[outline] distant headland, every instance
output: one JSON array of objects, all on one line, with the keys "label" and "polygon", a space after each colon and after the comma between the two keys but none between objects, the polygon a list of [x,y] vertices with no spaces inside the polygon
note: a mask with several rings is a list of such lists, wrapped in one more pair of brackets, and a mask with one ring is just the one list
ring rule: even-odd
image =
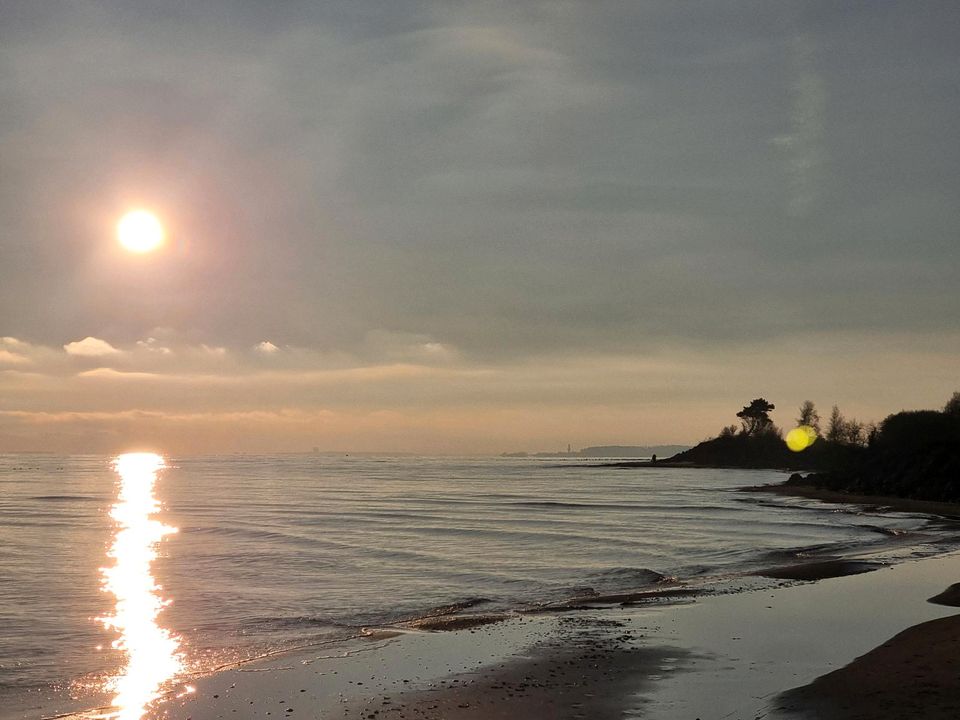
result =
[{"label": "distant headland", "polygon": [[[763,398],[755,399],[736,414],[742,425],[725,427],[718,436],[668,458],[660,466],[697,466],[812,471],[805,475],[794,473],[783,486],[797,488],[809,488],[850,495],[891,497],[954,503],[960,502],[960,392],[956,392],[941,410],[902,411],[890,415],[879,423],[863,423],[845,418],[834,405],[825,432],[821,432],[820,418],[813,403],[808,401],[801,406],[796,429],[784,439],[782,431],[774,425],[768,414],[775,407]],[[806,441],[793,446],[790,437],[798,432],[808,436]]]},{"label": "distant headland", "polygon": [[749,489],[774,491],[790,494],[898,498],[944,503],[960,503],[960,392],[956,392],[941,410],[899,411],[876,423],[845,418],[837,406],[833,406],[825,431],[821,430],[821,419],[813,402],[807,400],[800,406],[795,428],[785,435],[768,415],[776,407],[764,398],[756,398],[736,413],[741,424],[724,427],[718,436],[671,455],[663,452],[663,460],[624,460],[602,464],[611,467],[700,467],[807,471],[806,476],[797,471],[783,484]]},{"label": "distant headland", "polygon": [[567,452],[539,452],[535,453],[521,452],[502,453],[501,457],[512,458],[523,458],[527,457],[538,458],[649,458],[653,456],[668,457],[689,449],[690,445],[666,445],[636,446],[606,445],[588,447],[578,450],[573,450],[568,447]]}]

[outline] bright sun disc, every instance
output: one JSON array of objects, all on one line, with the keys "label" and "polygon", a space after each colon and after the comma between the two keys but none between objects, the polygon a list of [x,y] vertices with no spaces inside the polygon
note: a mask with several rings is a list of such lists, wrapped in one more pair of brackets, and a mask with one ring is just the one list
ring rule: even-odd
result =
[{"label": "bright sun disc", "polygon": [[157,249],[164,243],[165,233],[162,225],[156,216],[146,210],[136,210],[128,213],[121,218],[117,226],[117,236],[120,243],[125,249],[135,253],[146,253]]}]

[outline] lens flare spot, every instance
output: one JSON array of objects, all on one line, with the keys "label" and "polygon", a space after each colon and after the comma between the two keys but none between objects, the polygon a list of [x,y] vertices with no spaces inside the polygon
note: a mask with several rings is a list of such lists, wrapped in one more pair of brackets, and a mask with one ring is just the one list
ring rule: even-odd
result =
[{"label": "lens flare spot", "polygon": [[816,440],[818,436],[816,430],[809,426],[800,426],[788,432],[785,439],[786,444],[791,451],[800,452],[811,446]]},{"label": "lens flare spot", "polygon": [[157,623],[161,611],[170,601],[160,598],[160,589],[151,573],[151,564],[156,557],[158,544],[166,535],[177,532],[177,528],[166,525],[150,517],[161,509],[153,491],[157,475],[164,466],[163,457],[150,453],[131,453],[118,456],[113,464],[120,478],[118,498],[110,513],[117,526],[108,556],[114,560],[113,565],[101,569],[103,590],[115,596],[115,606],[112,614],[98,619],[107,628],[117,631],[120,637],[111,644],[114,649],[124,653],[126,662],[120,673],[109,681],[109,689],[115,693],[113,701],[116,711],[112,716],[121,720],[141,720],[151,702],[159,697],[162,685],[183,670],[183,661],[179,648],[179,639]]}]

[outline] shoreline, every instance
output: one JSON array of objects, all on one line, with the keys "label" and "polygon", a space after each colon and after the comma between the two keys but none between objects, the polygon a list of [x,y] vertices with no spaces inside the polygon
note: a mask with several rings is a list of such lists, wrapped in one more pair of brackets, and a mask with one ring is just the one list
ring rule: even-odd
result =
[{"label": "shoreline", "polygon": [[[925,717],[939,717],[937,707],[952,712],[952,668],[945,653],[960,647],[960,615],[954,607],[926,602],[960,578],[960,551],[879,568],[874,572],[808,582],[784,581],[778,586],[732,594],[674,598],[669,603],[588,608],[575,612],[515,616],[497,623],[441,631],[417,629],[372,634],[339,648],[311,648],[272,657],[193,680],[196,691],[160,704],[147,716],[209,720],[233,716],[364,718],[376,720],[483,720],[577,718],[613,720],[635,713],[664,720],[719,717],[808,717],[853,718],[874,700],[851,679],[867,673],[896,688],[885,696],[889,717],[916,717],[916,703],[939,702]],[[934,657],[914,657],[935,640]],[[890,668],[911,673],[909,683]]]},{"label": "shoreline", "polygon": [[756,486],[745,486],[738,489],[742,492],[765,493],[781,496],[805,498],[829,503],[852,504],[893,510],[903,512],[919,513],[940,516],[947,519],[960,520],[960,503],[951,503],[913,499],[891,496],[859,495],[824,489],[811,485],[790,485],[781,483]]}]

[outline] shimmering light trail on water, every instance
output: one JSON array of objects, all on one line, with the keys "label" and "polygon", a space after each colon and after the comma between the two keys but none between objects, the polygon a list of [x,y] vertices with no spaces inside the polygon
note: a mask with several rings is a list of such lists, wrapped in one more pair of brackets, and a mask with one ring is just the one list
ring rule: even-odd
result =
[{"label": "shimmering light trail on water", "polygon": [[121,720],[141,720],[149,703],[158,697],[163,684],[182,670],[182,658],[179,651],[179,639],[158,624],[158,616],[169,601],[163,600],[150,567],[157,554],[157,548],[163,537],[178,530],[150,517],[161,509],[153,491],[157,475],[164,466],[163,457],[150,453],[131,453],[118,456],[113,464],[120,478],[119,494],[110,514],[118,526],[108,555],[115,563],[101,570],[104,590],[116,597],[113,614],[99,619],[107,628],[116,630],[121,635],[112,646],[126,655],[126,662],[120,673],[110,680],[110,689],[114,694],[115,717]]}]

